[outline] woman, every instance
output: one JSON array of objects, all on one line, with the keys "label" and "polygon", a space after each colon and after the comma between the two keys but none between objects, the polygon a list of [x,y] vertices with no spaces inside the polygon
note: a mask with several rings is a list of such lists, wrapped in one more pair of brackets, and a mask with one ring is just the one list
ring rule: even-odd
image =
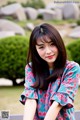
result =
[{"label": "woman", "polygon": [[24,105],[25,103],[24,112],[24,120],[74,120],[74,97],[78,88],[78,80],[80,73],[80,68],[78,64],[76,62],[70,61],[67,60],[66,50],[62,39],[59,33],[52,25],[45,23],[43,24],[35,27],[31,34],[30,39],[28,56],[27,60],[27,64],[25,68],[25,88],[22,94],[21,93],[20,103],[21,101]]}]

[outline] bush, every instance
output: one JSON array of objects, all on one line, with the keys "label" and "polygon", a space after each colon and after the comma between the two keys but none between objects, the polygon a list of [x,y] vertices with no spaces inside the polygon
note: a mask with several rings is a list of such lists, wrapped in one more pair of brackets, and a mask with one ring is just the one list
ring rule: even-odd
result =
[{"label": "bush", "polygon": [[80,19],[78,20],[77,21],[77,25],[80,25]]},{"label": "bush", "polygon": [[3,18],[8,20],[13,21],[17,19],[16,15],[15,17],[11,16],[7,16],[9,15],[3,17]]},{"label": "bush", "polygon": [[72,58],[70,50],[69,51],[66,47],[67,57],[67,59],[70,60],[72,60]]},{"label": "bush", "polygon": [[43,0],[29,0],[31,1],[26,1],[28,2],[24,4],[23,2],[22,5],[24,7],[32,7],[36,9],[43,8],[45,8],[45,4],[44,4]]},{"label": "bush", "polygon": [[39,19],[43,19],[43,15],[41,14],[40,14],[36,17]]},{"label": "bush", "polygon": [[70,50],[72,58],[74,61],[80,64],[80,39],[78,40],[77,40],[73,42],[68,45],[67,44],[67,49]]},{"label": "bush", "polygon": [[24,78],[24,69],[26,64],[26,60],[28,48],[28,38],[20,36],[12,36],[14,37],[9,37],[1,39],[0,40],[0,78],[6,78],[12,80],[14,85],[16,84],[16,79],[19,78]]}]

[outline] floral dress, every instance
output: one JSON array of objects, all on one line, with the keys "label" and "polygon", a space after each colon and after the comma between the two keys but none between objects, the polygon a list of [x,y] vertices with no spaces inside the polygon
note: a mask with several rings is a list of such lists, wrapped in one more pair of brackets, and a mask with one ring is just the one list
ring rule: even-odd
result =
[{"label": "floral dress", "polygon": [[[35,80],[34,76],[32,72],[32,69],[27,65],[26,64],[25,71],[25,82],[24,86],[25,86],[23,93],[21,94],[20,101],[24,105],[27,98],[36,99],[37,101],[37,108],[36,113],[34,119],[35,120],[44,120],[46,114],[48,110],[51,105],[52,101],[56,101],[57,102],[62,106],[63,106],[59,113],[58,114],[56,120],[75,120],[74,113],[74,97],[77,91],[78,87],[78,82],[80,75],[80,67],[76,62],[70,61],[66,61],[66,66],[63,73],[62,77],[57,78],[55,82],[50,82],[48,86],[48,89],[46,90],[37,89],[30,87],[34,84]],[[53,74],[54,72],[55,71],[50,71],[50,74]],[[53,116],[55,113],[55,111],[53,111]]]}]

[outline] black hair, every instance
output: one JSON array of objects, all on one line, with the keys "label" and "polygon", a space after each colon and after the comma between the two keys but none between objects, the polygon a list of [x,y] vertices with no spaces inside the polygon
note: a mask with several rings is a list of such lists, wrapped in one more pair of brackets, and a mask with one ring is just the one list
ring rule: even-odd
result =
[{"label": "black hair", "polygon": [[[29,44],[29,50],[27,60],[28,65],[33,69],[32,70],[32,71],[36,80],[36,81],[33,87],[35,88],[44,89],[44,90],[47,89],[49,82],[55,81],[58,77],[61,77],[65,66],[67,57],[66,52],[65,46],[63,41],[59,33],[56,28],[51,25],[47,23],[44,23],[40,25],[35,27],[31,34]],[[54,61],[54,66],[53,66],[54,71],[52,75],[50,75],[49,68],[49,67],[46,61],[43,60],[38,54],[36,48],[37,40],[41,38],[44,38],[42,39],[47,41],[46,38],[46,36],[52,41],[57,48],[58,50],[58,56],[55,62]],[[29,64],[29,63],[31,61],[32,63],[31,67]]]}]

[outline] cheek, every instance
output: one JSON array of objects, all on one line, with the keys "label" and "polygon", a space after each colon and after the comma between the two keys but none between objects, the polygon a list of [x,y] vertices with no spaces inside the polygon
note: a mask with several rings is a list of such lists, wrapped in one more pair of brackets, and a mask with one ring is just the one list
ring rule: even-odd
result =
[{"label": "cheek", "polygon": [[54,49],[54,50],[58,55],[58,50],[56,46]]},{"label": "cheek", "polygon": [[42,50],[37,50],[38,55],[42,58],[44,55],[44,51]]},{"label": "cheek", "polygon": [[58,50],[56,50],[56,54],[58,57]]},{"label": "cheek", "polygon": [[56,53],[58,54],[58,49],[56,49]]},{"label": "cheek", "polygon": [[43,51],[39,50],[37,50],[37,51],[40,56],[43,55]]}]

